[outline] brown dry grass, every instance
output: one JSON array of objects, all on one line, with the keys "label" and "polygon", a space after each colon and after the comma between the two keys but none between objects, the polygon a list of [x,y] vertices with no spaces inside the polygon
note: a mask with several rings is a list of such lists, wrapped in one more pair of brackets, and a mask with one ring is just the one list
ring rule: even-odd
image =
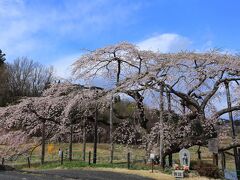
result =
[{"label": "brown dry grass", "polygon": [[[112,172],[121,173],[137,175],[144,177],[153,178],[151,179],[160,180],[174,180],[175,178],[173,176],[159,172],[160,171],[155,171],[152,173],[151,171],[147,170],[132,170],[117,168],[87,168],[85,169],[91,170],[108,171]],[[209,180],[209,178],[205,177],[188,177],[183,179],[192,180]]]},{"label": "brown dry grass", "polygon": [[153,174],[151,171],[147,170],[132,170],[117,168],[87,168],[89,171],[89,169],[92,170],[107,171],[120,173],[131,174],[138,175],[143,177],[147,177],[158,180],[160,179],[163,180],[174,180],[174,177],[170,175],[162,173],[158,171],[154,171]]}]

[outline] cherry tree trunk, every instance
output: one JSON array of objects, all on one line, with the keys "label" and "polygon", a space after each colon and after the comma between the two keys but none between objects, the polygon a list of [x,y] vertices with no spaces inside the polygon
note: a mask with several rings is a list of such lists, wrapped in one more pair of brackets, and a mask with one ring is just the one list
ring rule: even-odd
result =
[{"label": "cherry tree trunk", "polygon": [[72,161],[72,151],[73,137],[73,126],[71,123],[70,128],[70,136],[69,149],[69,161]]},{"label": "cherry tree trunk", "polygon": [[169,154],[169,167],[172,167],[173,163],[172,165],[172,154],[173,153]]},{"label": "cherry tree trunk", "polygon": [[148,120],[146,118],[144,110],[145,108],[144,109],[144,104],[143,102],[144,98],[139,92],[135,91],[129,91],[131,90],[127,91],[127,94],[133,98],[134,99],[135,99],[139,113],[140,124],[143,129],[147,130],[147,124]]},{"label": "cherry tree trunk", "polygon": [[42,120],[42,140],[41,155],[41,164],[44,164],[45,154],[45,120]]},{"label": "cherry tree trunk", "polygon": [[140,124],[142,128],[146,129],[147,131],[147,121],[144,110],[144,104],[143,102],[144,98],[138,93],[137,105],[139,113]]},{"label": "cherry tree trunk", "polygon": [[[119,59],[117,62],[117,74],[116,81],[117,79],[116,85],[118,85],[120,80],[121,68],[121,62]],[[115,52],[114,55],[116,58]]]},{"label": "cherry tree trunk", "polygon": [[200,145],[197,151],[198,156],[198,160],[201,160],[201,149],[200,151],[201,146]]}]

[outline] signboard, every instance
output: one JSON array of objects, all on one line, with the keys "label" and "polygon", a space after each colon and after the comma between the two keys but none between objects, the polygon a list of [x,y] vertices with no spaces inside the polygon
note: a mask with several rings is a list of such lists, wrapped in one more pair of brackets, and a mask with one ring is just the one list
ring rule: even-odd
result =
[{"label": "signboard", "polygon": [[48,144],[48,147],[47,148],[48,154],[53,154],[55,152],[55,148],[54,144]]},{"label": "signboard", "polygon": [[155,154],[151,153],[150,156],[150,158],[151,160],[155,159]]},{"label": "signboard", "polygon": [[224,175],[225,179],[232,180],[238,180],[236,171],[230,171],[225,169],[224,171]]},{"label": "signboard", "polygon": [[183,148],[179,153],[179,157],[181,166],[189,166],[190,168],[190,153],[187,149]]},{"label": "signboard", "polygon": [[218,153],[218,149],[219,143],[217,138],[211,138],[213,139],[209,139],[208,142],[208,148],[210,152],[218,154],[216,153]]},{"label": "signboard", "polygon": [[184,171],[182,170],[174,170],[172,173],[172,175],[176,178],[184,178]]}]

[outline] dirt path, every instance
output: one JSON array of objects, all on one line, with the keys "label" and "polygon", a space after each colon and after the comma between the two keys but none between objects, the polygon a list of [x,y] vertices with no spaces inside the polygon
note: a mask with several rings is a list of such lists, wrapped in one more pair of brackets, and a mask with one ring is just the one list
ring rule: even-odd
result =
[{"label": "dirt path", "polygon": [[74,179],[83,180],[150,180],[151,178],[142,177],[137,175],[131,174],[120,173],[112,172],[100,171],[86,170],[82,169],[80,170],[57,170],[37,171],[32,172],[16,171],[0,171],[0,180],[76,180]]},{"label": "dirt path", "polygon": [[158,171],[154,171],[154,173],[151,172],[151,170],[131,170],[119,168],[97,168],[98,171],[112,172],[121,173],[137,175],[147,178],[150,178],[158,180],[173,180],[176,179],[172,176],[167,174],[164,174]]}]

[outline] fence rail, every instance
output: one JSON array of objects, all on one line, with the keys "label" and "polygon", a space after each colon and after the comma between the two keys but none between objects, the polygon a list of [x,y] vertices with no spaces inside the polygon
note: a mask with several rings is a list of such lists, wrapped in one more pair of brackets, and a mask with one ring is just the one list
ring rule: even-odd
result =
[{"label": "fence rail", "polygon": [[[23,166],[30,167],[34,164],[35,165],[40,165],[41,163],[41,156],[35,154],[30,156],[24,155],[19,156],[15,158],[7,159],[2,158],[2,164],[14,167],[15,168]],[[146,162],[145,156],[140,155],[131,153],[115,153],[113,157],[113,163],[116,164],[126,164],[128,168],[130,168],[130,164],[137,163],[142,163]],[[47,154],[45,157],[45,164],[54,162],[58,162],[62,164],[67,161],[68,163],[69,159],[69,154],[64,152],[61,153],[63,153],[62,157],[57,153]],[[86,162],[86,163],[90,160],[90,164],[92,164],[92,153],[90,153],[86,152],[85,161],[83,161],[82,151],[74,150],[72,153],[72,159],[73,161]],[[106,155],[106,153],[97,153],[97,163],[100,164],[110,163],[110,155]]]}]

